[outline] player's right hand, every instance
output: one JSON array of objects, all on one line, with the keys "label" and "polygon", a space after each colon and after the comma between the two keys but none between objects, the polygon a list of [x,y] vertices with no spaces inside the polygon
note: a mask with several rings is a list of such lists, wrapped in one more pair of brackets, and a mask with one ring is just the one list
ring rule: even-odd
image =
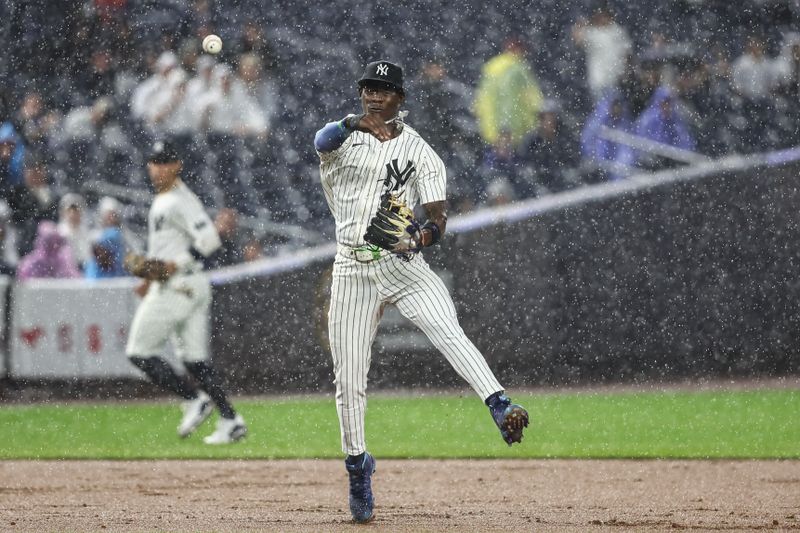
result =
[{"label": "player's right hand", "polygon": [[371,134],[381,142],[385,142],[393,138],[393,124],[386,124],[382,117],[380,115],[373,113],[368,113],[362,117],[356,126],[357,130]]}]

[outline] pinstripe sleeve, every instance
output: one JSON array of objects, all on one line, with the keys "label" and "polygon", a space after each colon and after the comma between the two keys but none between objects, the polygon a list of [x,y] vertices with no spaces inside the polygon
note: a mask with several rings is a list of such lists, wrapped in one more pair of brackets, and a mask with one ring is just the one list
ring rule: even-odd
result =
[{"label": "pinstripe sleeve", "polygon": [[420,203],[423,204],[446,200],[446,170],[443,162],[439,156],[428,146],[424,153],[425,157],[417,178],[417,186],[419,194]]}]

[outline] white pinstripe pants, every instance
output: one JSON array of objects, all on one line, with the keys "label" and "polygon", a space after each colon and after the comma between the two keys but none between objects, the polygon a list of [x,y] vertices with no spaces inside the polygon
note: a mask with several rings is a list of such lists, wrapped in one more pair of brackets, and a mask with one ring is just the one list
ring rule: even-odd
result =
[{"label": "white pinstripe pants", "polygon": [[357,455],[366,450],[364,423],[366,400],[367,376],[371,360],[371,349],[384,306],[393,303],[402,314],[422,330],[458,373],[483,400],[503,389],[488,366],[483,356],[464,333],[458,322],[454,305],[445,285],[418,253],[409,263],[390,255],[369,263],[361,263],[337,253],[334,264],[329,315],[329,336],[334,366],[337,408],[342,436],[342,449],[346,454]]}]

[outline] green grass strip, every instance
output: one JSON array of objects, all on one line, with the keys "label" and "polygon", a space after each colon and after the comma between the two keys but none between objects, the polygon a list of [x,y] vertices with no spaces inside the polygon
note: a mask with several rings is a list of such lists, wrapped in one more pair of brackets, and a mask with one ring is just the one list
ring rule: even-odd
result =
[{"label": "green grass strip", "polygon": [[[746,391],[600,393],[556,393],[514,396],[514,400],[528,408],[533,421],[522,444],[509,448],[503,443],[484,406],[475,396],[402,396],[370,395],[367,419],[368,448],[378,457],[415,458],[800,458],[800,390],[752,390]],[[174,432],[181,415],[176,402],[0,406],[0,459],[83,459],[340,458],[338,421],[332,399],[267,399],[235,402],[251,429],[248,438],[234,445],[211,447],[202,443],[202,437],[213,431],[213,418],[188,439],[180,440]]]}]

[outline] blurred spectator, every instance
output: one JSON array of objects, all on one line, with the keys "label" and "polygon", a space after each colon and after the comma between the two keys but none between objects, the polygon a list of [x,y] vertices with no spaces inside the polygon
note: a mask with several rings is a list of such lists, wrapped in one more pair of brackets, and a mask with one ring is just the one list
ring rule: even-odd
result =
[{"label": "blurred spectator", "polygon": [[232,135],[239,137],[258,136],[267,136],[267,123],[257,101],[249,94],[244,84],[227,64],[221,63],[216,65],[213,69],[212,77],[213,89],[207,95],[205,104],[206,126],[210,133]]},{"label": "blurred spectator", "polygon": [[14,276],[19,259],[16,241],[16,232],[13,226],[11,209],[5,200],[0,199],[0,275],[5,275]]},{"label": "blurred spectator", "polygon": [[[130,185],[128,177],[132,167],[135,149],[118,118],[112,98],[106,96],[97,99],[90,106],[79,106],[72,109],[64,119],[61,145],[69,156],[69,162],[66,167],[63,187],[70,190],[77,190],[89,175],[94,179],[113,182],[122,185]],[[95,173],[87,172],[91,168]]]},{"label": "blurred spectator", "polygon": [[487,205],[492,206],[499,206],[509,204],[515,200],[514,186],[505,178],[500,176],[500,178],[496,178],[489,183],[486,190]]},{"label": "blurred spectator", "polygon": [[211,56],[204,54],[198,57],[195,63],[195,74],[188,80],[186,88],[186,101],[198,103],[196,102],[208,93],[213,87],[213,68],[217,62]]},{"label": "blurred spectator", "polygon": [[776,119],[775,98],[781,83],[785,81],[785,63],[767,56],[766,44],[760,36],[752,35],[747,40],[744,53],[733,61],[731,68],[731,80],[734,91],[741,97],[734,100],[730,120],[734,122],[740,142],[738,147],[749,151],[771,149],[782,142],[772,127]]},{"label": "blurred spectator", "polygon": [[176,69],[171,72],[168,82],[160,85],[153,94],[151,104],[151,109],[145,114],[146,122],[154,133],[159,136],[168,136],[172,138],[182,135],[191,135],[192,129],[197,123],[184,113],[186,84],[188,80],[187,74],[181,69]]},{"label": "blurred spectator", "polygon": [[781,63],[767,56],[764,40],[757,36],[750,36],[747,41],[745,52],[733,62],[731,74],[734,89],[745,98],[752,101],[764,101],[770,98],[782,80]]},{"label": "blurred spectator", "polygon": [[[416,106],[410,122],[418,131],[424,132],[425,139],[433,148],[446,156],[449,151],[446,146],[454,138],[465,140],[476,135],[477,131],[475,121],[470,111],[471,89],[449,75],[442,61],[431,60],[426,62],[415,85],[415,94],[412,104]],[[473,150],[477,143],[472,143]]]},{"label": "blurred spectator", "polygon": [[777,60],[782,78],[782,85],[785,93],[796,98],[800,96],[800,34],[793,32],[785,36],[780,56]]},{"label": "blurred spectator", "polygon": [[477,124],[470,108],[472,100],[472,89],[449,74],[443,61],[431,60],[425,63],[414,85],[414,96],[407,101],[411,112],[408,123],[415,129],[423,133],[425,139],[442,157],[448,172],[448,198],[451,206],[461,206],[472,205],[483,191],[485,183],[481,182],[481,176],[474,170],[480,166],[481,151],[484,145],[477,130]]},{"label": "blurred spectator", "polygon": [[[636,135],[657,142],[685,150],[692,151],[696,150],[696,142],[690,131],[685,119],[680,113],[673,90],[663,85],[655,93],[648,106],[635,122],[634,129]],[[668,166],[672,166],[672,160],[657,156],[643,150],[636,150],[626,146],[618,156],[618,161],[625,165],[655,170]]]},{"label": "blurred spectator", "polygon": [[106,227],[99,235],[92,244],[92,254],[85,268],[85,277],[89,279],[97,279],[126,276],[127,273],[123,266],[123,260],[125,252],[125,246],[121,231],[116,227]]},{"label": "blurred spectator", "polygon": [[525,197],[540,195],[549,192],[557,192],[573,186],[578,179],[576,170],[580,159],[577,140],[571,129],[566,126],[562,117],[562,111],[559,104],[552,100],[545,100],[540,110],[536,131],[523,144],[520,154],[523,163],[525,190],[520,193]]},{"label": "blurred spectator", "polygon": [[276,57],[264,33],[265,24],[260,24],[254,21],[248,21],[243,24],[238,50],[239,54],[250,54],[255,55],[258,59],[260,64],[260,68],[270,72],[276,68]]},{"label": "blurred spectator", "polygon": [[165,51],[157,59],[153,67],[153,74],[137,86],[132,95],[130,104],[131,114],[133,118],[152,124],[155,114],[162,111],[166,103],[173,98],[176,87],[180,85],[185,78],[185,74],[179,67],[178,58],[173,52]]},{"label": "blurred spectator", "polygon": [[[242,54],[239,61],[239,75],[248,93],[256,103],[263,117],[266,127],[266,134],[262,136],[250,137],[244,140],[244,150],[242,154],[244,168],[248,168],[248,175],[251,184],[248,188],[256,191],[257,197],[269,196],[275,189],[274,173],[276,165],[276,161],[279,157],[277,144],[272,129],[278,122],[281,100],[277,82],[269,69],[264,69],[262,61],[254,52]],[[263,202],[255,200],[254,204],[263,205]],[[247,211],[254,212],[253,208]]]},{"label": "blurred spectator", "polygon": [[207,105],[209,92],[213,89],[212,82],[212,74],[215,61],[211,56],[203,54],[198,56],[194,62],[194,75],[186,81],[181,83],[181,92],[170,117],[164,120],[164,129],[182,155],[182,179],[199,195],[206,200],[208,195],[207,186],[202,182],[206,155],[208,151],[203,137],[197,135],[203,125],[203,119]]},{"label": "blurred spectator", "polygon": [[21,259],[17,271],[17,278],[23,280],[38,278],[75,278],[80,277],[80,273],[75,266],[67,240],[60,235],[55,224],[50,221],[41,221],[38,226],[34,249]]},{"label": "blurred spectator", "polygon": [[250,262],[255,261],[264,257],[264,252],[262,240],[252,235],[250,238],[246,239],[242,246],[242,260],[245,262]]},{"label": "blurred spectator", "polygon": [[633,122],[629,106],[623,97],[621,92],[617,90],[610,90],[597,104],[592,114],[586,122],[581,134],[581,154],[585,161],[590,167],[590,172],[594,172],[595,179],[621,179],[628,173],[626,168],[618,166],[617,162],[620,152],[624,150],[624,146],[606,138],[604,128],[630,133],[633,133]]},{"label": "blurred spectator", "polygon": [[109,24],[113,21],[119,19],[124,16],[125,7],[129,0],[94,0],[93,2],[98,16],[104,23]]},{"label": "blurred spectator", "polygon": [[190,73],[197,72],[197,60],[203,55],[205,55],[200,45],[199,47],[196,37],[192,36],[182,41],[178,50],[179,61],[182,68],[187,75],[187,77]]},{"label": "blurred spectator", "polygon": [[99,226],[101,232],[107,229],[115,229],[119,230],[125,250],[140,252],[144,249],[142,239],[126,226],[123,210],[123,206],[117,199],[107,196],[101,198],[98,203],[97,210]]},{"label": "blurred spectator", "polygon": [[13,188],[23,184],[24,177],[24,165],[26,148],[16,131],[13,125],[9,122],[5,122],[0,125],[0,190],[4,191],[4,196],[7,196]]},{"label": "blurred spectator", "polygon": [[130,102],[133,94],[140,81],[139,65],[143,63],[147,54],[139,51],[136,47],[136,41],[126,19],[120,18],[115,20],[112,29],[117,38],[117,42],[120,46],[115,51],[114,101],[116,106],[128,108],[124,104]]},{"label": "blurred spectator", "polygon": [[190,123],[189,129],[193,132],[201,131],[202,121],[209,92],[213,90],[213,69],[216,63],[212,57],[204,54],[198,57],[195,63],[195,73],[186,83],[184,97],[180,111],[186,115],[181,120]]},{"label": "blurred spectator", "polygon": [[259,59],[254,53],[248,53],[241,56],[239,62],[238,74],[248,93],[260,109],[267,133],[269,131],[278,113],[279,101],[279,94],[276,80],[263,70]]},{"label": "blurred spectator", "polygon": [[70,110],[65,117],[63,124],[63,139],[69,141],[94,141],[100,129],[107,120],[112,106],[112,100],[108,97],[101,97],[94,101],[92,105],[75,107]]},{"label": "blurred spectator", "polygon": [[486,143],[493,145],[499,141],[501,131],[508,131],[514,149],[520,144],[523,138],[535,128],[538,110],[543,99],[543,95],[538,83],[525,57],[527,53],[522,42],[518,39],[508,39],[503,52],[491,59],[483,66],[475,97],[474,108],[481,135]]},{"label": "blurred spectator", "polygon": [[115,87],[116,69],[115,60],[111,51],[104,47],[92,51],[89,59],[88,74],[82,77],[83,85],[80,89],[81,96],[88,100],[93,100],[103,96],[112,96],[115,92]]},{"label": "blurred spectator", "polygon": [[778,135],[784,142],[795,144],[800,143],[800,110],[796,104],[800,99],[800,33],[791,32],[785,36],[784,42],[779,60],[781,67],[782,83],[780,93],[776,102],[776,124],[780,130]]},{"label": "blurred spectator", "polygon": [[235,209],[227,208],[222,208],[218,212],[214,220],[214,224],[220,237],[222,243],[219,249],[208,259],[207,264],[208,268],[217,268],[232,265],[242,261],[242,249],[240,240],[239,225],[239,214]]},{"label": "blurred spectator", "polygon": [[494,145],[487,146],[483,158],[483,162],[478,170],[483,179],[483,188],[485,191],[489,184],[501,179],[509,183],[514,190],[514,197],[535,195],[534,191],[522,179],[522,172],[525,162],[517,153],[512,142],[511,132],[501,131]]},{"label": "blurred spectator", "polygon": [[30,91],[24,95],[23,99],[16,117],[16,123],[19,127],[21,135],[26,141],[28,148],[39,150],[44,150],[48,148],[48,141],[53,129],[55,121],[53,114],[46,109],[41,94],[37,91]]},{"label": "blurred spectator", "polygon": [[205,109],[204,122],[207,132],[208,144],[215,157],[214,168],[219,185],[223,192],[225,205],[250,212],[252,191],[249,186],[251,178],[250,169],[246,167],[243,154],[246,145],[250,143],[260,143],[267,139],[267,125],[264,116],[255,99],[249,95],[243,83],[231,70],[227,64],[217,64],[212,71],[214,89],[209,92],[202,105]]},{"label": "blurred spectator", "polygon": [[59,203],[59,212],[58,231],[69,243],[75,263],[76,269],[82,269],[91,256],[91,239],[88,221],[86,215],[86,203],[83,197],[74,193],[68,193],[62,197]]},{"label": "blurred spectator", "polygon": [[21,255],[27,254],[32,248],[39,222],[45,220],[55,221],[56,217],[57,205],[58,200],[51,186],[48,165],[43,154],[31,151],[26,154],[23,185],[14,188],[9,198],[9,204],[12,210],[14,222],[18,230],[18,248]]},{"label": "blurred spectator", "polygon": [[595,10],[589,20],[581,20],[573,26],[572,34],[574,41],[586,51],[586,67],[588,86],[595,102],[599,100],[608,89],[615,87],[625,72],[632,46],[631,40],[626,30],[615,22],[614,17],[608,6],[603,5]]},{"label": "blurred spectator", "polygon": [[660,58],[644,57],[630,61],[623,77],[619,83],[619,89],[627,102],[633,117],[638,116],[646,107],[655,91],[662,83],[662,72],[664,64]]},{"label": "blurred spectator", "polygon": [[678,103],[682,108],[681,113],[686,119],[692,131],[697,132],[698,151],[713,157],[721,156],[736,149],[736,131],[733,123],[734,109],[734,95],[730,78],[730,64],[727,50],[719,44],[713,44],[709,49],[686,63],[680,71],[675,83],[678,94],[682,97]]}]

